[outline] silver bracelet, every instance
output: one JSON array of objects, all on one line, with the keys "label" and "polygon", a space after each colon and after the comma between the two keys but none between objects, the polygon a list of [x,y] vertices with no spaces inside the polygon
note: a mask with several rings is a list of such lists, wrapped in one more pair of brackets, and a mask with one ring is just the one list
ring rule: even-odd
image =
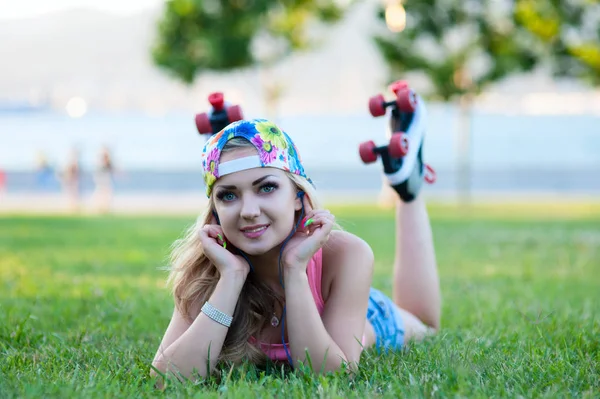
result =
[{"label": "silver bracelet", "polygon": [[226,327],[230,327],[231,323],[233,319],[232,317],[222,312],[206,301],[201,309],[202,313],[203,313],[211,319]]}]

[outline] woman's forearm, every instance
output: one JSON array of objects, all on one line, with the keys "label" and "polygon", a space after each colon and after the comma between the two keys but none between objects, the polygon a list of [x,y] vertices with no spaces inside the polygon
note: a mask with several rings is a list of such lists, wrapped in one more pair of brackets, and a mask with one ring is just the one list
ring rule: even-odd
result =
[{"label": "woman's forearm", "polygon": [[306,273],[296,269],[286,270],[284,277],[286,302],[286,321],[290,344],[292,358],[295,364],[299,360],[306,364],[307,352],[308,352],[314,371],[332,371],[340,368],[342,362],[346,361],[346,356],[328,333],[322,321],[312,295]]},{"label": "woman's forearm", "polygon": [[[190,378],[199,375],[203,377],[209,374],[215,365],[220,354],[228,329],[229,328],[213,320],[201,311],[189,328],[175,341],[169,346],[155,359],[153,366],[162,372]],[[222,276],[208,302],[219,310],[229,315],[233,315],[242,288],[245,280],[245,276],[237,275]]]}]

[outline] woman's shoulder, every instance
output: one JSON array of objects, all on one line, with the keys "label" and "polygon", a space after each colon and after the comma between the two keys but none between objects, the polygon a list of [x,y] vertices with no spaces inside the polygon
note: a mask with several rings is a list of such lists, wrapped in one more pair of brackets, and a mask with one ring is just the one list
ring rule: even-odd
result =
[{"label": "woman's shoulder", "polygon": [[328,301],[334,281],[342,283],[337,286],[343,286],[367,283],[371,284],[374,262],[374,257],[373,252],[370,246],[366,241],[351,233],[343,231],[335,230],[330,235],[329,239],[322,249],[322,295],[325,302]]},{"label": "woman's shoulder", "polygon": [[355,270],[357,269],[369,272],[373,268],[374,255],[371,247],[366,241],[354,234],[345,231],[333,230],[327,242],[323,247],[322,256],[323,256],[324,272],[328,270],[336,272],[340,268],[347,270]]},{"label": "woman's shoulder", "polygon": [[333,230],[326,244],[323,248],[323,254],[328,253],[335,253],[339,251],[345,250],[370,253],[372,251],[370,245],[363,239],[356,235],[346,231],[340,230]]}]

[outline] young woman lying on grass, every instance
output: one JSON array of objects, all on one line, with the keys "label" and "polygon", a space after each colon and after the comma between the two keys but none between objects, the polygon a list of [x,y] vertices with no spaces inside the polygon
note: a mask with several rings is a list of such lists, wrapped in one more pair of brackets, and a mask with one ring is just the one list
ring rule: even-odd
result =
[{"label": "young woman lying on grass", "polygon": [[[374,259],[370,246],[358,236],[335,229],[335,216],[319,205],[311,180],[307,177],[296,147],[288,135],[271,122],[264,120],[247,120],[233,123],[207,141],[201,157],[209,204],[205,214],[177,244],[172,256],[172,269],[169,280],[173,287],[175,306],[172,317],[152,364],[159,372],[187,378],[207,375],[219,361],[238,363],[246,359],[256,364],[264,364],[269,360],[288,363],[293,367],[310,358],[313,370],[333,371],[345,365],[354,370],[364,349],[375,346],[380,350],[399,350],[408,342],[440,327],[440,297],[436,263],[429,220],[423,200],[417,195],[424,176],[421,152],[422,134],[410,143],[415,156],[387,175],[394,188],[405,197],[397,203],[397,250],[394,268],[394,301],[371,286]],[[397,181],[400,175],[409,176],[403,181]]]}]

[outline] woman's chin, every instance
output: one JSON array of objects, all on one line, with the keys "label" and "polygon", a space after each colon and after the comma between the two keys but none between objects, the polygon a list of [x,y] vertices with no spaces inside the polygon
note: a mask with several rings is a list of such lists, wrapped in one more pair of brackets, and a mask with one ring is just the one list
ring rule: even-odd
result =
[{"label": "woman's chin", "polygon": [[256,243],[240,242],[236,247],[244,253],[251,256],[260,256],[266,254],[272,250],[274,246],[263,243],[255,242]]},{"label": "woman's chin", "polygon": [[271,248],[263,248],[255,246],[243,246],[241,247],[237,247],[246,254],[252,256],[260,256],[265,254],[268,253]]}]

